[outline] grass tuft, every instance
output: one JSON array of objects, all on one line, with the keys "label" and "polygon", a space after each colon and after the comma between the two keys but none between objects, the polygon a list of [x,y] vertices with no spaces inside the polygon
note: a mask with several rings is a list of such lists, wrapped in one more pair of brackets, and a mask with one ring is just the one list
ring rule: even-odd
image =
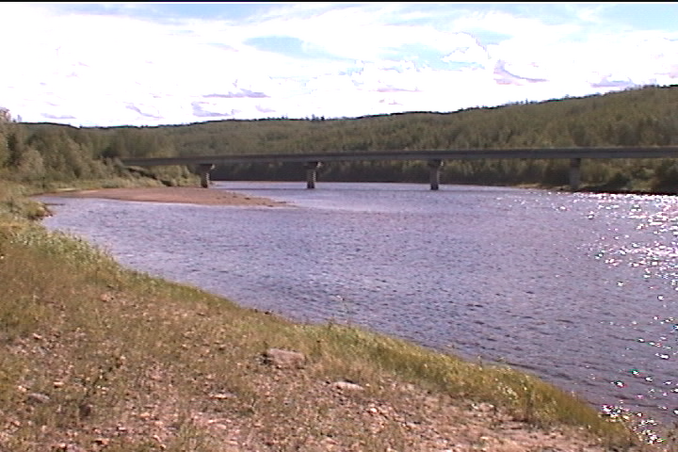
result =
[{"label": "grass tuft", "polygon": [[[8,206],[6,184],[0,203],[0,282],[0,450],[19,452],[54,450],[154,451],[327,450],[443,450],[458,447],[484,447],[488,450],[538,450],[540,446],[563,450],[640,450],[641,445],[626,424],[607,420],[585,402],[534,377],[509,368],[465,361],[397,339],[350,326],[300,324],[235,304],[186,285],[172,283],[121,267],[103,251],[67,234],[50,233]],[[295,368],[273,367],[260,358],[271,347],[304,354],[304,364]]]}]

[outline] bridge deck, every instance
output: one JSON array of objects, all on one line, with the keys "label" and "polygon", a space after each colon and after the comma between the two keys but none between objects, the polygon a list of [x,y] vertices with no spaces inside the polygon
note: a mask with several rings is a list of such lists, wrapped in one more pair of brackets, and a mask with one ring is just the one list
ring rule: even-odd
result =
[{"label": "bridge deck", "polygon": [[555,148],[473,149],[398,151],[346,152],[284,154],[256,154],[171,157],[125,158],[121,159],[122,163],[129,166],[151,166],[252,163],[363,161],[385,160],[383,161],[416,160],[491,159],[562,159],[583,158],[606,159],[629,158],[678,158],[678,146],[660,146],[656,147],[591,147]]}]

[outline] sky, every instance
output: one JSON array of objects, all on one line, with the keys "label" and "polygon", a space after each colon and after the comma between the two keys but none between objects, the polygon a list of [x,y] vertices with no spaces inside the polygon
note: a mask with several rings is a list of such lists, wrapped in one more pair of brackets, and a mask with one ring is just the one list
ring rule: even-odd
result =
[{"label": "sky", "polygon": [[678,3],[517,3],[335,2],[113,3],[1,2],[0,11],[0,105],[20,122],[50,122],[82,127],[151,126],[235,119],[293,118],[348,118],[415,111],[451,112],[463,109],[593,95],[651,85],[665,86],[678,84]]}]

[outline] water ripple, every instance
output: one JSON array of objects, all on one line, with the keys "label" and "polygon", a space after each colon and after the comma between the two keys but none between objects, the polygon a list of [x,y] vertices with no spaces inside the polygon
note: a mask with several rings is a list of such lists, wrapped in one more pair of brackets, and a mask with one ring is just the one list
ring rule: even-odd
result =
[{"label": "water ripple", "polygon": [[678,281],[678,206],[674,197],[656,196],[552,193],[544,191],[478,187],[444,187],[435,194],[420,186],[405,184],[322,184],[322,188],[309,191],[289,183],[227,183],[224,188],[291,202],[297,207],[275,209],[212,207],[82,199],[61,200],[55,216],[44,220],[48,227],[73,231],[103,245],[128,266],[183,282],[191,283],[250,306],[277,312],[296,320],[350,322],[470,358],[509,363],[585,396],[610,416],[631,416],[652,436],[657,422],[675,422],[678,411],[678,376],[675,371],[678,331],[676,312]]}]

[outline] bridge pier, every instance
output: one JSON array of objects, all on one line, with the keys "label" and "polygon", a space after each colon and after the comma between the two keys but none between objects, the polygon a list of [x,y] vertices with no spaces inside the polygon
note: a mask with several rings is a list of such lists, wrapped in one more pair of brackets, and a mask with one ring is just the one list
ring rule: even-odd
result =
[{"label": "bridge pier", "polygon": [[200,178],[201,188],[209,188],[210,182],[209,172],[216,166],[213,164],[199,164],[197,168]]},{"label": "bridge pier", "polygon": [[443,165],[443,160],[429,160],[427,164],[429,168],[430,184],[430,190],[438,190],[440,183],[440,172]]},{"label": "bridge pier", "polygon": [[581,158],[570,158],[569,178],[570,188],[573,192],[574,191],[578,190],[581,180]]},{"label": "bridge pier", "polygon": [[317,177],[317,169],[321,166],[321,162],[317,162],[306,162],[304,166],[306,170],[307,189],[314,189]]}]

